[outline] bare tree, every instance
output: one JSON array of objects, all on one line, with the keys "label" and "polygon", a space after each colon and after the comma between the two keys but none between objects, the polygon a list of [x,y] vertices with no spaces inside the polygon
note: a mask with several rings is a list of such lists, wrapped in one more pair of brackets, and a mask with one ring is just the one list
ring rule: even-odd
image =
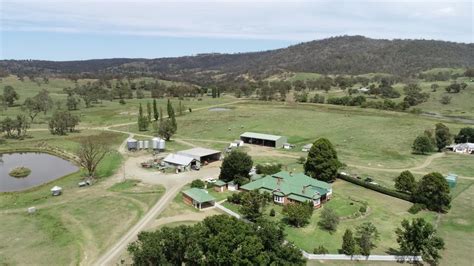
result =
[{"label": "bare tree", "polygon": [[89,138],[85,138],[80,141],[80,146],[77,152],[79,159],[80,165],[86,169],[88,173],[89,178],[94,178],[95,173],[98,165],[110,151],[109,146],[105,143],[98,139]]}]

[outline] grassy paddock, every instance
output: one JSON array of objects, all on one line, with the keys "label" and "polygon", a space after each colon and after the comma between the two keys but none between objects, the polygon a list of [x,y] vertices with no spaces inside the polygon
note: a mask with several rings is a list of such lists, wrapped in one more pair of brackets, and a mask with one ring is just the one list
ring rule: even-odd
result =
[{"label": "grassy paddock", "polygon": [[[185,138],[197,139],[202,138],[229,141],[236,139],[242,133],[246,131],[253,131],[288,136],[289,142],[301,146],[305,144],[314,142],[318,137],[327,137],[334,144],[342,161],[346,163],[384,168],[412,167],[424,161],[424,157],[411,154],[411,146],[414,139],[426,129],[433,128],[437,121],[414,115],[404,113],[388,112],[357,108],[352,108],[322,105],[297,105],[270,103],[240,103],[235,105],[233,111],[223,112],[198,112],[178,117],[178,131],[177,138]],[[451,123],[447,123],[453,132],[457,132],[462,125]],[[291,154],[298,156],[307,156],[296,148]]]}]

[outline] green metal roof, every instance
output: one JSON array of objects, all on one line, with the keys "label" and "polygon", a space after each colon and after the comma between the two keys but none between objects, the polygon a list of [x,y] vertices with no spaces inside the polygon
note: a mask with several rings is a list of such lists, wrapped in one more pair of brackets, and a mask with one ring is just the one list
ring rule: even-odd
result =
[{"label": "green metal roof", "polygon": [[184,194],[190,197],[194,200],[200,203],[208,202],[210,201],[214,201],[215,199],[214,197],[208,194],[206,190],[197,188],[192,188],[181,192]]},{"label": "green metal roof", "polygon": [[264,177],[249,183],[240,188],[245,190],[264,189],[272,191],[278,191],[278,194],[289,195],[291,194],[309,199],[315,199],[328,193],[331,189],[331,185],[325,182],[319,181],[300,173],[292,175],[290,173],[282,171],[273,175]]},{"label": "green metal roof", "polygon": [[311,201],[311,199],[304,197],[299,196],[294,194],[290,194],[288,197],[288,198],[296,201],[301,202]]},{"label": "green metal roof", "polygon": [[259,139],[270,140],[275,141],[283,137],[281,136],[266,134],[250,132],[246,132],[242,134],[239,136],[248,138]]},{"label": "green metal roof", "polygon": [[214,185],[219,186],[225,186],[227,183],[221,180],[217,180],[214,184]]}]

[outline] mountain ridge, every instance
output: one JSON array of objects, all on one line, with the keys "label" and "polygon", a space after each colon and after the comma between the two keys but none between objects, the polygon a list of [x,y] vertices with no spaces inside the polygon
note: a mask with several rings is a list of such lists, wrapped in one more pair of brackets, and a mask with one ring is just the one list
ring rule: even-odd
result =
[{"label": "mountain ridge", "polygon": [[13,73],[21,72],[62,74],[101,73],[128,74],[132,73],[144,75],[175,76],[183,77],[197,75],[210,71],[236,76],[241,74],[264,75],[285,71],[298,72],[312,72],[324,74],[347,74],[354,75],[375,72],[381,72],[403,76],[408,76],[414,73],[433,68],[444,67],[474,67],[474,44],[459,43],[444,41],[416,39],[373,39],[358,35],[356,36],[341,36],[305,42],[273,50],[239,53],[209,53],[190,56],[158,58],[153,59],[135,58],[94,59],[84,60],[62,61],[34,60],[0,60],[0,68],[4,68]]}]

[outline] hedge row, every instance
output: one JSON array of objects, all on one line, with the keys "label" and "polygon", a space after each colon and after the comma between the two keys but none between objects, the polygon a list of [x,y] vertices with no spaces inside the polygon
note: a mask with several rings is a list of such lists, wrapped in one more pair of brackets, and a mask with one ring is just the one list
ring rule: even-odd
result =
[{"label": "hedge row", "polygon": [[338,178],[350,182],[354,184],[359,185],[364,187],[384,194],[404,200],[408,201],[413,202],[413,201],[410,195],[406,193],[400,192],[393,189],[392,189],[378,185],[372,184],[363,180],[358,179],[350,176],[339,174],[338,173]]}]

